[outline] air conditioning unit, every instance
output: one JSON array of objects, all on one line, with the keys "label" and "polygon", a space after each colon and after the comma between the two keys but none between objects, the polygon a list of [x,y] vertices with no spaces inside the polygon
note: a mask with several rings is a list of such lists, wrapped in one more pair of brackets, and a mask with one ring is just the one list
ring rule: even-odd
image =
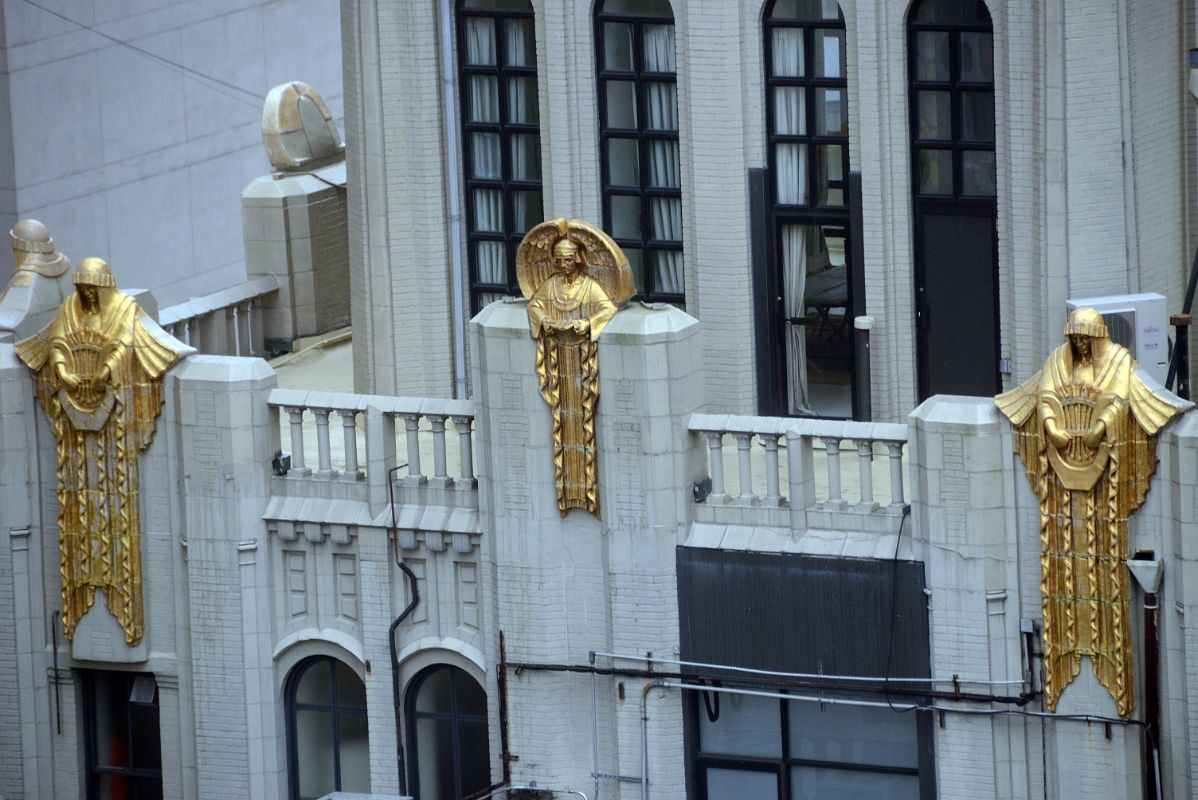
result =
[{"label": "air conditioning unit", "polygon": [[1066,306],[1070,312],[1079,308],[1090,307],[1098,311],[1104,319],[1111,339],[1129,350],[1142,368],[1163,386],[1166,380],[1168,368],[1168,319],[1165,296],[1154,293],[1133,294],[1069,299]]}]

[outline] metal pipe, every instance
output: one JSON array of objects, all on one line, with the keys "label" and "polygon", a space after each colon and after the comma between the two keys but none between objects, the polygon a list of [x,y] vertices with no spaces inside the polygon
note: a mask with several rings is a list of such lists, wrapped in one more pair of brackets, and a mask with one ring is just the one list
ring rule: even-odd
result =
[{"label": "metal pipe", "polygon": [[1023,680],[1004,680],[1000,681],[962,678],[933,678],[829,675],[817,673],[802,673],[774,671],[682,660],[604,652],[595,652],[595,656],[620,660],[667,664],[677,666],[720,670],[764,676],[801,679],[814,679],[823,681],[870,682],[880,683],[886,681],[906,683],[951,683],[994,686],[999,685],[1023,685]]},{"label": "metal pipe", "polygon": [[403,464],[389,469],[387,485],[391,519],[390,536],[394,547],[397,567],[403,572],[409,584],[411,595],[410,601],[390,625],[388,635],[390,656],[394,711],[397,742],[397,765],[399,780],[400,794],[406,795],[406,772],[404,762],[402,727],[400,711],[400,695],[398,653],[395,636],[397,628],[415,609],[420,599],[416,577],[410,568],[400,560],[400,551],[397,534],[397,515],[393,495],[393,484],[396,472]]},{"label": "metal pipe", "polygon": [[[597,672],[591,671],[592,697],[592,775],[594,779],[593,798],[598,800],[599,790],[599,776],[598,713],[597,684]],[[596,656],[595,651],[590,651],[589,656],[590,665],[594,667]]]},{"label": "metal pipe", "polygon": [[666,688],[671,682],[664,680],[653,680],[648,682],[642,687],[641,710],[641,734],[642,766],[640,779],[641,785],[641,800],[648,800],[648,748],[647,725],[648,720],[647,711],[647,702],[648,694],[653,688],[658,687]]},{"label": "metal pipe", "polygon": [[1145,733],[1144,741],[1145,759],[1144,767],[1146,788],[1145,797],[1151,800],[1160,800],[1162,789],[1159,773],[1159,735],[1160,727],[1158,615],[1159,611],[1158,594],[1146,591],[1144,601],[1144,654],[1145,688],[1144,711]]},{"label": "metal pipe", "polygon": [[467,387],[465,367],[465,293],[463,280],[462,237],[462,201],[459,171],[460,149],[458,122],[457,90],[454,67],[452,8],[450,0],[440,0],[440,20],[443,106],[445,117],[449,219],[451,243],[452,331],[454,354],[455,399],[467,398]]}]

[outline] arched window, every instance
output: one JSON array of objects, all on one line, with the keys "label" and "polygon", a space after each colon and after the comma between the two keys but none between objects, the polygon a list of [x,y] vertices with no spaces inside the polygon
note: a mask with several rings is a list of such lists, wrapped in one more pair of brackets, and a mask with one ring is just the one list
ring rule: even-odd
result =
[{"label": "arched window", "polygon": [[490,785],[490,764],[487,725],[486,696],[482,687],[462,669],[447,665],[435,665],[416,675],[407,693],[407,721],[411,771],[409,787],[416,800],[458,800],[476,793]]},{"label": "arched window", "polygon": [[515,273],[515,252],[527,229],[543,220],[541,161],[537,72],[533,11],[530,0],[460,0],[457,7],[458,59],[466,197],[468,255],[474,312],[502,296],[521,294]]},{"label": "arched window", "polygon": [[315,799],[334,791],[370,793],[368,728],[365,689],[363,682],[352,669],[332,657],[318,656],[303,660],[292,670],[286,685],[286,701],[290,797],[294,800]]},{"label": "arched window", "polygon": [[774,407],[780,414],[851,417],[853,356],[851,316],[853,292],[862,290],[853,285],[848,260],[851,231],[848,201],[849,151],[848,93],[845,21],[836,0],[775,0],[767,6],[764,18],[767,126],[769,149],[774,264],[771,296],[777,298],[771,344],[782,365],[774,382],[783,396],[774,398]]},{"label": "arched window", "polygon": [[684,288],[682,251],[683,240],[674,18],[667,0],[601,0],[596,6],[596,41],[604,226],[629,257],[636,288],[642,299],[682,304]]},{"label": "arched window", "polygon": [[922,399],[938,393],[993,395],[1000,390],[997,275],[995,109],[992,21],[982,0],[917,0],[909,15],[909,69],[919,391]]}]

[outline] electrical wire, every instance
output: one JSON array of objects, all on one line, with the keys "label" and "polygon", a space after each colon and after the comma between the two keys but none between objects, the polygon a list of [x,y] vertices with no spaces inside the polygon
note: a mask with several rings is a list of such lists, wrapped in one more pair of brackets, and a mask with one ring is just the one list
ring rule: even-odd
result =
[{"label": "electrical wire", "polygon": [[[42,5],[34,0],[23,0],[26,4],[116,44],[138,53],[179,73],[208,83],[208,87],[228,98],[260,110],[265,95],[245,88],[219,78],[188,67],[181,63],[157,54],[71,18],[66,15]],[[222,87],[250,98],[248,100],[223,90]]]}]

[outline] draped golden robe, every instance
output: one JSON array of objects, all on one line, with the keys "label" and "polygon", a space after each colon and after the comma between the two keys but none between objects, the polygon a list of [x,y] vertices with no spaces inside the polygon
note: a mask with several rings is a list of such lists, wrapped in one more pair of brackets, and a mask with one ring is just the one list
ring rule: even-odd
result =
[{"label": "draped golden robe", "polygon": [[[52,323],[40,333],[15,345],[17,354],[34,373],[36,396],[52,425],[57,445],[60,562],[64,636],[70,640],[81,617],[92,607],[96,588],[104,589],[107,607],[119,622],[129,645],[138,644],[144,632],[140,547],[138,457],[152,440],[157,416],[163,404],[162,376],[180,355],[152,335],[139,321],[143,312],[132,297],[114,289],[100,289],[101,305],[95,313],[86,312],[77,293],[65,299]],[[76,388],[68,388],[56,373],[57,364],[83,380]],[[106,383],[97,381],[106,365],[111,373]]]},{"label": "draped golden robe", "polygon": [[[1119,714],[1126,717],[1134,710],[1128,558],[1128,517],[1143,504],[1156,463],[1157,432],[1181,410],[1153,392],[1133,371],[1134,361],[1128,350],[1104,337],[1093,337],[1091,364],[1076,364],[1070,342],[1055,348],[1040,372],[1023,385],[996,397],[996,403],[1015,428],[1015,446],[1040,505],[1041,580],[1046,704],[1055,711],[1061,693],[1079,672],[1082,656],[1090,656],[1096,677],[1112,694]],[[1058,450],[1043,429],[1048,416],[1071,435],[1065,450]],[[1103,438],[1096,448],[1086,447],[1083,436],[1100,419],[1106,424]]]},{"label": "draped golden robe", "polygon": [[[528,304],[531,333],[538,341],[536,366],[542,395],[552,409],[555,476],[559,511],[563,516],[572,508],[582,508],[598,516],[599,510],[595,416],[599,394],[597,337],[616,312],[616,306],[598,282],[584,273],[578,273],[572,282],[557,273],[542,282]],[[555,323],[580,322],[582,330],[561,330]]]}]

